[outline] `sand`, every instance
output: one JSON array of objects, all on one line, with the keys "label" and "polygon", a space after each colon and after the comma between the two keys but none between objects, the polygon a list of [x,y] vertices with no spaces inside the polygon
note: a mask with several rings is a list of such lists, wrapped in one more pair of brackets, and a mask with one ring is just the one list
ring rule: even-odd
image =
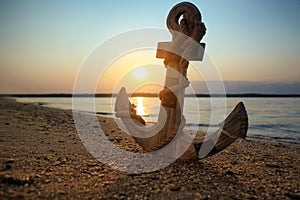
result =
[{"label": "sand", "polygon": [[[0,99],[0,199],[7,199],[300,199],[300,147],[288,144],[251,140],[237,140],[225,150],[215,155],[202,160],[190,161],[177,161],[169,166],[160,170],[148,173],[138,174],[125,173],[109,168],[92,157],[83,145],[75,129],[71,111],[49,108],[32,104],[18,103],[10,99]],[[99,117],[99,121],[108,138],[116,145],[133,152],[140,152],[141,148],[137,145],[131,137],[125,134],[117,127],[112,118]]]}]

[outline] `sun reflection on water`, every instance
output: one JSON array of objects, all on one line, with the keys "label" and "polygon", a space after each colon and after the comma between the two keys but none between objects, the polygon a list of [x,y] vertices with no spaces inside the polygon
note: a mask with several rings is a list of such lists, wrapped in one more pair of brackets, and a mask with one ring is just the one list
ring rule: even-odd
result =
[{"label": "sun reflection on water", "polygon": [[139,115],[143,115],[141,116],[146,115],[145,110],[145,108],[143,104],[144,98],[142,97],[136,97],[137,103],[136,108],[135,108],[138,116]]}]

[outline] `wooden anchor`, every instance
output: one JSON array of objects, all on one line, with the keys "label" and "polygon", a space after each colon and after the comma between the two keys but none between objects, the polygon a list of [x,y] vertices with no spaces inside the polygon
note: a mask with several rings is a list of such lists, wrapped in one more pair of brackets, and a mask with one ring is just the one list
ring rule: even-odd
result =
[{"label": "wooden anchor", "polygon": [[[185,89],[189,84],[187,77],[187,72],[189,61],[193,60],[200,61],[203,59],[205,44],[200,42],[206,32],[205,24],[201,22],[201,15],[197,7],[187,1],[176,5],[172,8],[167,18],[167,26],[172,35],[172,42],[162,42],[158,43],[157,53],[156,58],[164,58],[164,63],[167,70],[164,89],[158,94],[161,101],[161,107],[156,125],[148,127],[142,117],[136,114],[130,102],[127,94],[125,88],[121,89],[117,97],[115,107],[116,117],[120,117],[122,121],[137,143],[142,147],[145,152],[152,152],[162,148],[173,140],[177,133],[182,133],[185,125],[185,118],[183,114],[183,110]],[[214,154],[224,149],[238,138],[245,138],[248,130],[248,118],[244,105],[241,101],[228,116],[224,121],[220,123],[220,128],[215,132],[205,137],[195,138],[185,152],[180,158],[184,159],[203,158]],[[181,148],[180,144],[173,148]]]}]

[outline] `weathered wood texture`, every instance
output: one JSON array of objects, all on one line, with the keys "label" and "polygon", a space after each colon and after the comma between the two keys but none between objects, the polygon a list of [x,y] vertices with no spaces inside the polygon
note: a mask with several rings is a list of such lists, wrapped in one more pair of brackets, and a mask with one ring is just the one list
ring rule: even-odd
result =
[{"label": "weathered wood texture", "polygon": [[[189,62],[178,54],[183,54],[185,49],[181,47],[185,44],[187,36],[193,39],[197,42],[200,42],[205,33],[206,29],[204,25],[201,21],[201,16],[199,10],[191,3],[184,2],[173,7],[170,12],[167,19],[167,25],[172,35],[172,42],[168,43],[159,43],[157,53],[157,58],[165,58],[164,63],[167,69],[164,89],[158,94],[161,101],[161,109],[165,109],[159,113],[159,121],[164,118],[162,113],[166,113],[167,115],[165,124],[161,131],[160,131],[155,135],[149,138],[135,138],[138,143],[142,146],[145,151],[154,151],[168,144],[185,125],[185,120],[182,111],[183,111],[185,87],[187,87],[189,83],[186,75]],[[197,55],[193,55],[193,60],[202,60],[203,55],[199,55],[197,59]],[[163,50],[161,48],[162,44],[168,47],[169,51]]]}]

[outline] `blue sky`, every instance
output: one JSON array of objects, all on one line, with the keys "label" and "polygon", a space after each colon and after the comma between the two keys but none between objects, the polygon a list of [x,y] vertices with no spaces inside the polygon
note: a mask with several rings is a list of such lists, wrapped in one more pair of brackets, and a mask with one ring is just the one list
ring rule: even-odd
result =
[{"label": "blue sky", "polygon": [[[0,0],[0,93],[50,93],[71,92],[76,73],[83,61],[95,47],[113,36],[123,32],[145,27],[166,28],[165,22],[169,10],[180,1],[163,1],[159,0],[147,1],[129,1],[105,0],[97,1],[55,0],[51,1],[29,0]],[[300,0],[200,0],[192,1],[201,11],[203,20],[207,27],[207,34],[203,40],[207,45],[206,52],[218,67],[224,81],[295,83],[300,81]]]}]

